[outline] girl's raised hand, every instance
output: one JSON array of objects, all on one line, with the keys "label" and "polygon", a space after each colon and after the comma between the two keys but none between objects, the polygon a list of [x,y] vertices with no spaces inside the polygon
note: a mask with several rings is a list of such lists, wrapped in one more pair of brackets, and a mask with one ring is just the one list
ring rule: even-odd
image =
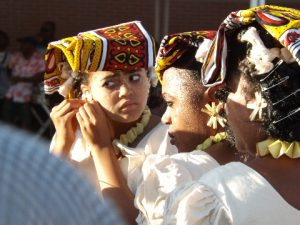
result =
[{"label": "girl's raised hand", "polygon": [[77,99],[68,99],[63,101],[58,105],[53,108],[50,114],[52,120],[56,130],[55,143],[55,148],[53,153],[57,155],[68,155],[68,154],[75,139],[75,133],[77,126],[77,122],[75,116],[79,109],[84,103],[84,101]]},{"label": "girl's raised hand", "polygon": [[104,147],[112,147],[113,135],[111,125],[101,105],[96,101],[92,101],[90,102],[86,102],[83,106],[79,108],[78,112],[76,113],[76,117],[80,127],[83,136],[87,143],[92,146],[96,145],[101,148]]}]

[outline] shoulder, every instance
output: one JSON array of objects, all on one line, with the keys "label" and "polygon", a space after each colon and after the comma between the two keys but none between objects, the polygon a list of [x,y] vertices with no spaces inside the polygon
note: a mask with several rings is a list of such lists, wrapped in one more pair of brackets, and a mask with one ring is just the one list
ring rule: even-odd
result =
[{"label": "shoulder", "polygon": [[179,186],[184,185],[185,183],[199,179],[206,172],[218,166],[217,162],[206,153],[199,150],[187,153],[181,153],[170,155],[159,155],[157,154],[149,155],[145,160],[142,167],[142,174],[143,180],[138,189],[135,200],[141,212],[148,212],[143,214],[150,221],[154,223],[160,223],[163,217],[165,201],[170,193],[175,190]]},{"label": "shoulder", "polygon": [[[298,224],[295,222],[300,220],[300,212],[289,206],[266,180],[254,170],[242,163],[234,162],[213,169],[206,173],[198,181],[189,182],[178,188],[170,195],[167,206],[171,211],[168,213],[171,215],[175,213],[184,213],[188,219],[192,218],[198,223],[204,219],[203,215],[214,221],[214,224],[232,224],[232,220],[237,224],[244,224],[250,221],[254,224]],[[220,223],[219,217],[228,222]],[[272,215],[272,217],[266,216],[267,215]],[[185,210],[179,210],[185,208]]]}]

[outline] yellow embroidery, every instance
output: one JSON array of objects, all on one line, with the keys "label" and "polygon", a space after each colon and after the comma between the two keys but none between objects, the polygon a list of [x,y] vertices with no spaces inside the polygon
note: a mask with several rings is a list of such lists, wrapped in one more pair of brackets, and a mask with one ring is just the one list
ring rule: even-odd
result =
[{"label": "yellow embroidery", "polygon": [[300,156],[300,142],[295,141],[291,142],[284,141],[272,139],[267,139],[267,140],[260,142],[259,141],[256,145],[256,149],[259,156],[264,156],[270,154],[271,154],[273,158],[278,158],[283,155],[286,155],[291,158],[299,158]]},{"label": "yellow embroidery", "polygon": [[205,140],[202,144],[200,144],[195,148],[198,150],[204,150],[216,143],[218,143],[226,139],[227,135],[226,136],[226,132],[220,132],[213,136],[211,136]]}]

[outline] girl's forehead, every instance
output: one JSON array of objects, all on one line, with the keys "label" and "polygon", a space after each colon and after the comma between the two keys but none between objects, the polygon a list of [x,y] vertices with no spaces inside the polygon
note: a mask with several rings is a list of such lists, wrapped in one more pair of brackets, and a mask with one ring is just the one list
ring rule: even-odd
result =
[{"label": "girl's forehead", "polygon": [[125,74],[130,74],[140,72],[146,72],[146,69],[142,68],[141,69],[133,70],[127,70],[129,71],[122,70],[106,71],[102,71],[90,72],[90,74],[97,75],[102,75],[102,76],[114,74],[118,75]]}]

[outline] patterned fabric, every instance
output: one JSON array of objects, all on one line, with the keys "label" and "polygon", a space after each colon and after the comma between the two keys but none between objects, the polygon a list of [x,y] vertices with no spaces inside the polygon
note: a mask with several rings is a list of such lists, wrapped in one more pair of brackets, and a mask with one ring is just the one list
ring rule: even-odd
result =
[{"label": "patterned fabric", "polygon": [[242,10],[230,13],[220,26],[206,59],[202,67],[202,81],[205,86],[211,86],[219,84],[225,80],[226,70],[227,44],[226,38],[229,38],[229,32],[238,29],[243,26],[251,24],[255,21],[260,25],[271,35],[290,51],[290,52],[300,65],[300,11],[294,9],[276,6],[265,5],[252,8],[246,10]]},{"label": "patterned fabric", "polygon": [[50,94],[56,91],[62,83],[66,80],[60,76],[61,72],[59,67],[59,63],[64,62],[68,62],[73,72],[91,72],[100,71],[129,70],[136,70],[142,68],[150,68],[154,66],[155,55],[154,42],[152,38],[139,21],[135,21],[99,29],[80,33],[76,36],[63,39],[49,44],[46,56],[46,69],[44,85],[46,94]]},{"label": "patterned fabric", "polygon": [[162,82],[163,71],[167,69],[179,59],[180,59],[183,54],[191,48],[198,48],[200,43],[205,39],[213,39],[215,32],[213,31],[195,31],[191,32],[187,32],[169,35],[165,36],[161,43],[156,60],[156,64],[155,68],[159,80]]},{"label": "patterned fabric", "polygon": [[[43,57],[43,55],[37,52],[35,52],[29,59],[25,59],[21,53],[16,53],[16,54],[12,56],[11,60],[9,63],[9,67],[12,71],[12,76],[15,77],[29,78],[38,73],[44,72],[45,68],[45,63]],[[6,97],[11,99],[15,102],[23,103],[30,102],[31,100],[32,93],[33,87],[32,83],[28,82],[19,82],[11,85],[6,95]]]},{"label": "patterned fabric", "polygon": [[49,144],[31,135],[16,129],[0,123],[0,225],[22,225],[26,224],[57,225],[93,225],[100,224],[104,225],[119,224],[124,224],[120,218],[119,214],[111,203],[101,201],[95,191],[82,176],[76,173],[72,167],[62,160],[55,157],[47,152]]}]

